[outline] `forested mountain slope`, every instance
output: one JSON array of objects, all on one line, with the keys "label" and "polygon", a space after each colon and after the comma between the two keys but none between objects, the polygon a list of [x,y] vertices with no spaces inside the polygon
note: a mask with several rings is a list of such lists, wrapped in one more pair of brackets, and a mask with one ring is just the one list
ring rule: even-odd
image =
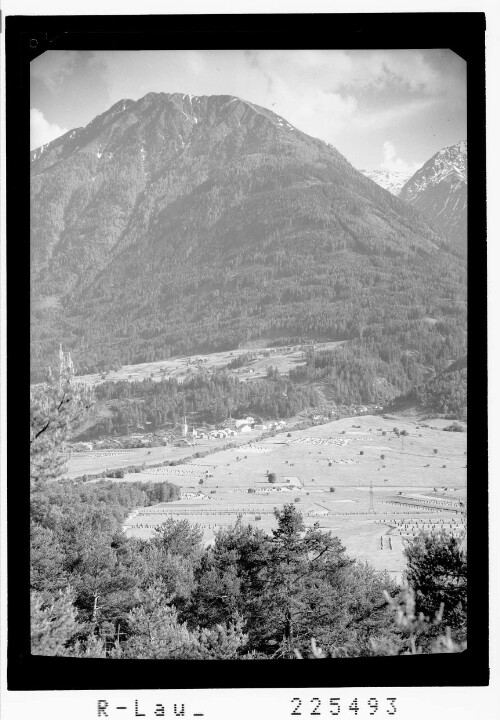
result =
[{"label": "forested mountain slope", "polygon": [[[356,171],[334,147],[304,134],[270,111],[234,97],[151,93],[136,102],[123,99],[84,128],[76,129],[32,153],[32,365],[34,376],[49,363],[60,341],[72,353],[80,373],[115,363],[143,362],[196,351],[230,348],[254,338],[301,337],[332,339],[359,338],[371,353],[385,347],[397,363],[402,349],[422,353],[421,361],[433,363],[446,345],[446,363],[464,353],[466,271],[463,261],[451,251],[447,240],[418,212]],[[438,329],[424,318],[447,319]]]}]

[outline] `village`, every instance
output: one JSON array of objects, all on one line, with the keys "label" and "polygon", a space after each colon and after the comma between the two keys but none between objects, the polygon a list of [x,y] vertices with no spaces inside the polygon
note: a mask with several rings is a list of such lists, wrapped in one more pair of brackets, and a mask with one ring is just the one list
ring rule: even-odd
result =
[{"label": "village", "polygon": [[[110,436],[93,441],[87,441],[73,442],[71,446],[72,452],[88,452],[94,450],[137,448],[163,447],[169,445],[183,446],[190,445],[193,441],[212,440],[225,440],[257,431],[273,430],[277,431],[282,430],[287,424],[285,420],[271,421],[265,423],[257,422],[253,417],[249,416],[243,419],[231,419],[220,427],[203,425],[198,427],[189,426],[185,417],[179,432],[177,428],[158,430],[154,432],[143,432],[132,434],[119,438]],[[142,425],[138,430],[146,430]]]}]

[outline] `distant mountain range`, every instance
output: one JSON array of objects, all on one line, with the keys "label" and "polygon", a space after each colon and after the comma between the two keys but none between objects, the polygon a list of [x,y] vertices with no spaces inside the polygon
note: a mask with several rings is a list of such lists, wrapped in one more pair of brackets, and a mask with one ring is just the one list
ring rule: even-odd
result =
[{"label": "distant mountain range", "polygon": [[[414,207],[387,192],[354,168],[335,148],[294,128],[284,117],[237,97],[150,93],[138,101],[122,100],[83,128],[75,129],[31,153],[32,303],[32,367],[35,375],[50,362],[61,341],[72,353],[78,370],[85,371],[121,364],[164,359],[170,355],[233,348],[255,338],[274,342],[282,338],[357,339],[381,362],[399,362],[397,372],[411,373],[414,364],[448,363],[465,352],[461,335],[465,320],[465,267],[445,236]],[[426,317],[453,319],[448,325],[426,323]],[[437,358],[445,342],[446,358]]]},{"label": "distant mountain range", "polygon": [[380,170],[362,172],[379,185],[418,209],[446,234],[452,244],[462,250],[467,248],[467,141],[462,141],[438,152],[413,174]]},{"label": "distant mountain range", "polygon": [[398,196],[402,188],[411,177],[413,173],[411,172],[407,172],[383,170],[374,170],[370,171],[366,170],[360,170],[364,175],[372,180],[376,183],[396,196]]}]

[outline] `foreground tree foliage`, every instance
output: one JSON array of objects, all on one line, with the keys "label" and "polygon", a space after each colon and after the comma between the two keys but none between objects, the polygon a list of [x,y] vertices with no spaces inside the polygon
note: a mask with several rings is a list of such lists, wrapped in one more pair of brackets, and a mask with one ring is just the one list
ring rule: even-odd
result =
[{"label": "foreground tree foliage", "polygon": [[435,625],[437,631],[442,631],[447,627],[453,627],[458,640],[463,641],[466,637],[467,611],[467,557],[465,537],[456,538],[444,533],[429,534],[423,533],[405,550],[407,561],[407,580],[414,593],[415,612],[431,618],[440,616],[440,622]]},{"label": "foreground tree foliage", "polygon": [[[55,429],[46,445],[35,444],[36,468],[31,495],[31,532],[32,650],[34,654],[84,657],[225,659],[238,658],[292,658],[307,655],[313,637],[324,654],[332,657],[433,651],[437,646],[447,653],[464,646],[466,634],[466,555],[463,544],[445,535],[420,537],[407,549],[408,567],[407,580],[414,597],[402,623],[400,608],[406,601],[405,593],[388,576],[349,558],[340,540],[315,525],[306,529],[302,515],[291,502],[275,512],[277,527],[269,534],[240,522],[218,533],[212,546],[203,547],[201,530],[184,520],[163,522],[149,541],[127,538],[122,532],[123,521],[131,508],[159,501],[155,484],[64,481],[48,481],[58,464],[57,451],[64,447],[65,433]],[[55,417],[47,427],[61,427]]]},{"label": "foreground tree foliage", "polygon": [[[129,658],[292,658],[308,652],[313,637],[329,657],[412,652],[408,628],[395,622],[394,606],[405,601],[401,589],[387,576],[349,558],[339,540],[315,526],[305,529],[302,516],[291,503],[275,513],[279,525],[270,535],[240,522],[218,534],[212,547],[202,549],[199,530],[185,522],[169,521],[150,542],[128,539],[101,523],[75,535],[71,529],[58,528],[54,552],[42,561],[33,552],[33,644],[39,654],[80,654]],[[419,650],[429,652],[447,631],[451,642],[465,641],[464,582],[460,574],[460,600],[449,577],[438,577],[426,596],[423,576],[426,559],[409,578],[415,593],[415,617],[424,616],[421,607],[433,608],[438,604],[439,621],[420,625],[417,632]],[[35,533],[36,548],[45,547],[54,532],[43,527]],[[441,552],[446,556],[446,538],[441,539]]]},{"label": "foreground tree foliage", "polygon": [[86,387],[72,382],[72,375],[67,369],[55,376],[49,375],[46,382],[33,387],[30,394],[30,467],[31,483],[59,478],[65,467],[65,458],[63,452],[71,431],[76,423],[91,406],[93,401],[92,392]]},{"label": "foreground tree foliage", "polygon": [[219,624],[209,629],[205,628],[201,629],[197,628],[190,630],[185,622],[180,622],[178,610],[172,603],[173,596],[168,594],[168,587],[160,580],[150,586],[141,597],[142,602],[130,612],[128,617],[130,636],[123,648],[123,658],[178,659],[230,659],[236,657],[238,650],[246,644],[246,636],[243,632],[241,619],[228,625]]},{"label": "foreground tree foliage", "polygon": [[[439,632],[442,621],[442,610],[433,618],[426,617],[423,613],[416,614],[415,607],[415,598],[413,590],[409,589],[402,593],[401,597],[398,602],[386,594],[386,599],[388,604],[394,612],[394,620],[398,633],[391,638],[378,639],[373,637],[370,641],[373,655],[380,656],[411,655],[445,653],[459,653],[467,649],[467,640],[455,640],[450,625],[445,628],[444,634]],[[336,653],[329,653],[317,644],[316,639],[312,637],[310,647],[304,654],[296,648],[294,653],[298,659],[308,658],[315,659],[324,659],[328,657],[336,657]]]}]

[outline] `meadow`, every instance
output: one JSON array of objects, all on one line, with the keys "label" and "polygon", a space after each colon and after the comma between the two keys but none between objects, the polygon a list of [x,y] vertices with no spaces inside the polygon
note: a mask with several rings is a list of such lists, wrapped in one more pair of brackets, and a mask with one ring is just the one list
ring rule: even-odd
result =
[{"label": "meadow", "polygon": [[[266,377],[268,366],[276,367],[281,375],[288,373],[291,369],[305,363],[304,351],[299,346],[275,347],[250,346],[229,351],[217,352],[206,354],[197,354],[190,357],[180,357],[159,361],[129,365],[125,365],[118,369],[108,371],[105,377],[106,381],[141,381],[148,378],[159,381],[164,378],[171,378],[182,381],[191,375],[201,370],[212,371],[221,370],[237,359],[250,353],[254,355],[254,359],[239,368],[228,370],[242,381]],[[91,386],[105,381],[103,375],[98,373],[79,376],[78,380]],[[316,350],[331,350],[337,346],[342,345],[344,341],[317,343]]]},{"label": "meadow", "polygon": [[[441,419],[420,420],[414,417],[368,415],[343,419],[302,430],[290,430],[262,440],[251,437],[236,448],[228,449],[179,465],[145,469],[141,472],[129,474],[121,481],[170,481],[179,486],[182,494],[179,501],[148,508],[136,508],[123,527],[126,534],[144,538],[152,536],[155,527],[168,517],[187,519],[203,528],[205,543],[210,542],[219,528],[233,524],[238,517],[269,532],[275,525],[274,508],[295,501],[308,526],[315,522],[341,539],[350,554],[399,578],[404,568],[403,543],[422,529],[446,529],[459,532],[463,526],[463,504],[466,500],[466,433],[443,432],[449,421]],[[131,450],[93,458],[92,471],[107,468],[116,459],[117,464],[160,461],[190,455],[192,448],[162,448]],[[89,470],[91,460],[78,454],[70,460],[73,476]],[[196,444],[197,451],[214,444],[201,441]],[[276,483],[268,483],[269,472],[276,474]],[[409,433],[397,436],[395,429]]]}]

